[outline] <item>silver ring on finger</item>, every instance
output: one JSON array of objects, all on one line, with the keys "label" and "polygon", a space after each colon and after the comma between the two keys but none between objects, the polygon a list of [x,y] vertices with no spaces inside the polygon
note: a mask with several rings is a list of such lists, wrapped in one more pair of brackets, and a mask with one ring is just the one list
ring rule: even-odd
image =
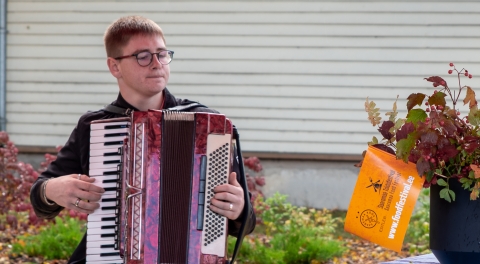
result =
[{"label": "silver ring on finger", "polygon": [[229,208],[230,211],[232,211],[233,207],[233,205],[234,204],[230,203]]},{"label": "silver ring on finger", "polygon": [[77,199],[74,205],[76,206],[74,207],[78,207],[79,203],[81,200],[82,199],[78,198]]},{"label": "silver ring on finger", "polygon": [[78,180],[82,179],[81,178],[81,174],[78,174],[77,177]]}]

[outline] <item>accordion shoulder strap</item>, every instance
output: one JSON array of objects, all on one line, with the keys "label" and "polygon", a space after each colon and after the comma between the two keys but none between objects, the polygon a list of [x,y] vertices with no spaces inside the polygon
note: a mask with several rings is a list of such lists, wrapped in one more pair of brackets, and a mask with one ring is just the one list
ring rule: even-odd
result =
[{"label": "accordion shoulder strap", "polygon": [[205,107],[206,109],[206,106],[197,102],[195,102],[188,104],[184,105],[180,105],[173,107],[167,109],[167,110],[174,111],[189,111],[195,108],[200,107]]},{"label": "accordion shoulder strap", "polygon": [[129,116],[132,111],[133,110],[129,108],[127,109],[115,106],[111,104],[104,106],[103,110],[107,112],[113,113],[116,114],[125,116]]},{"label": "accordion shoulder strap", "polygon": [[[129,116],[133,110],[133,109],[128,108],[128,109],[123,108],[109,104],[104,107],[103,110],[109,112],[116,114],[125,116]],[[189,111],[195,108],[200,107],[205,107],[206,109],[206,106],[197,102],[193,102],[188,104],[175,106],[175,107],[168,108],[167,110],[174,111]]]},{"label": "accordion shoulder strap", "polygon": [[238,160],[239,169],[240,175],[240,179],[239,183],[242,187],[244,191],[244,211],[242,214],[241,224],[238,235],[235,245],[231,260],[226,262],[229,264],[233,264],[243,241],[243,238],[247,235],[248,231],[247,227],[251,225],[252,218],[250,217],[253,212],[252,206],[250,202],[250,197],[247,184],[243,162],[243,159],[240,144],[240,137],[237,128],[233,125],[233,132],[236,143],[236,149]]}]

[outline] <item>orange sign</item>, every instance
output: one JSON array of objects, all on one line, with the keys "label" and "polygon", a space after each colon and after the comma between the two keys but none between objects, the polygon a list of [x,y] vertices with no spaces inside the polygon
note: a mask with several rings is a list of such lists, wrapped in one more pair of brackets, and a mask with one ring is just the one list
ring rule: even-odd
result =
[{"label": "orange sign", "polygon": [[414,163],[406,163],[401,160],[397,160],[395,156],[373,147],[369,147],[364,158],[346,216],[344,229],[348,232],[359,236],[378,245],[400,252],[402,247],[403,241],[410,219],[413,210],[424,181],[418,174]]}]

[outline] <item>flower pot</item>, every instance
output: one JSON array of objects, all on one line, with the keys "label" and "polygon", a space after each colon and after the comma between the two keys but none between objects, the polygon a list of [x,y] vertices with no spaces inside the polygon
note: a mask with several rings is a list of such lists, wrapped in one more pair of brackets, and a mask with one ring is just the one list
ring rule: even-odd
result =
[{"label": "flower pot", "polygon": [[460,183],[456,180],[450,180],[450,189],[454,191],[456,195],[456,199],[450,203],[439,197],[440,190],[445,187],[434,185],[431,186],[430,199],[430,248],[441,264],[480,263],[480,200],[470,201],[470,192],[462,188]]}]

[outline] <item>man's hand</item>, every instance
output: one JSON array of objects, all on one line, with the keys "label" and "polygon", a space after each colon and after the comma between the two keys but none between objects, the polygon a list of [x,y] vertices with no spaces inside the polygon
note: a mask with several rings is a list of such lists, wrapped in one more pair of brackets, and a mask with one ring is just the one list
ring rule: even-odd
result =
[{"label": "man's hand", "polygon": [[45,191],[46,197],[57,204],[66,208],[74,210],[78,212],[90,214],[100,206],[98,202],[101,198],[101,196],[105,191],[104,189],[93,184],[96,178],[91,178],[86,175],[76,174],[72,174],[60,177],[53,178],[47,183]]},{"label": "man's hand", "polygon": [[215,195],[211,200],[210,209],[214,212],[224,216],[232,220],[236,220],[240,215],[243,209],[245,201],[244,202],[243,190],[236,178],[236,173],[232,172],[229,177],[229,183],[227,184],[220,185],[214,188]]}]

